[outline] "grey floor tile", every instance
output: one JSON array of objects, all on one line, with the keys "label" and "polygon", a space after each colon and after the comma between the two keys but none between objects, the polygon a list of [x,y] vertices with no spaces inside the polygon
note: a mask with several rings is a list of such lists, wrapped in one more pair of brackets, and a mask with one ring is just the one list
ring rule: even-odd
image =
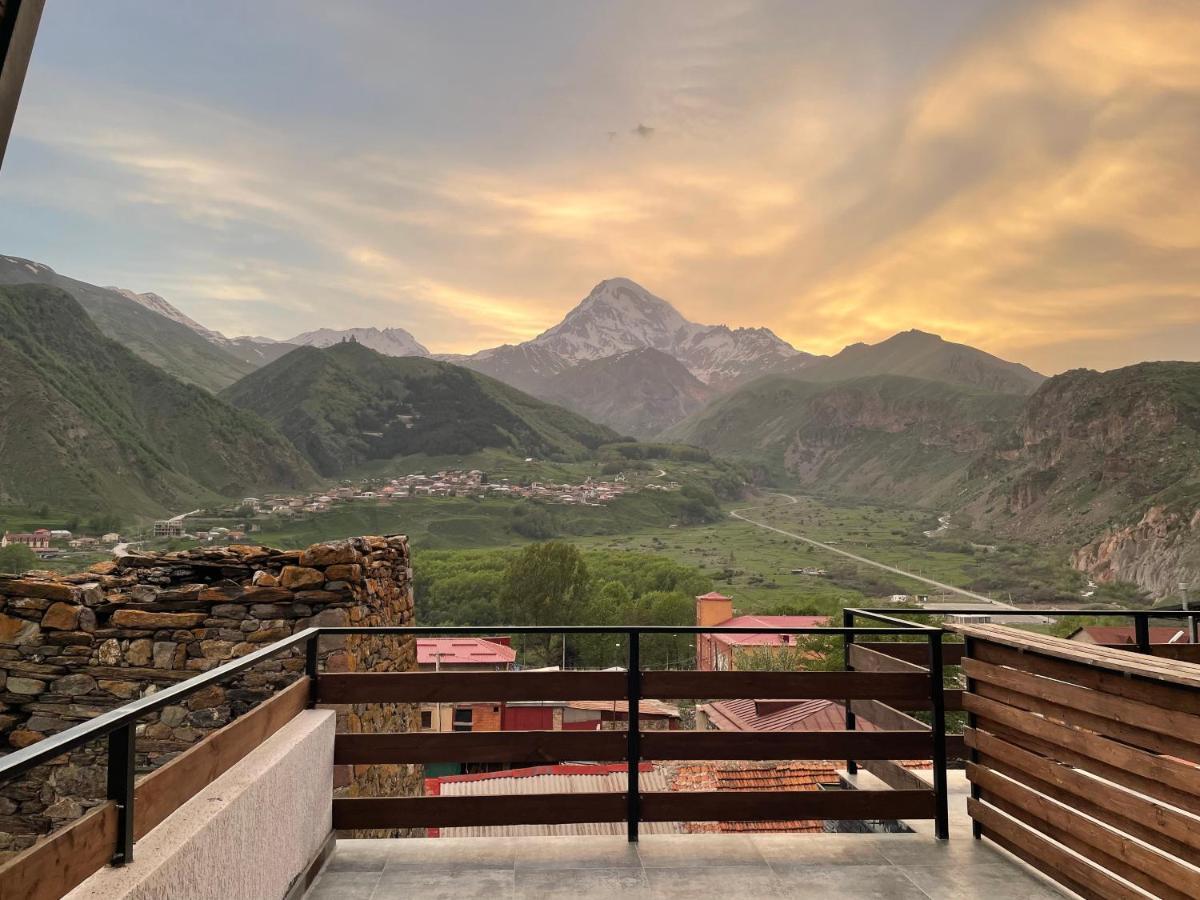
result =
[{"label": "grey floor tile", "polygon": [[449,871],[431,871],[414,867],[389,869],[381,875],[372,900],[490,900],[510,900],[514,890],[514,872],[510,869],[481,869]]},{"label": "grey floor tile", "polygon": [[1050,898],[1061,898],[1064,894],[1039,878],[1024,871],[1009,862],[986,865],[972,865],[964,868],[937,866],[930,867],[902,866],[901,870],[933,900],[974,900],[981,898],[992,900],[1046,900]]},{"label": "grey floor tile", "polygon": [[521,900],[610,900],[615,897],[624,900],[650,900],[653,896],[644,871],[639,868],[587,868],[575,870],[517,870],[515,877],[515,897]]},{"label": "grey floor tile", "polygon": [[355,839],[351,840],[339,840],[325,868],[326,872],[381,872],[392,851],[395,842],[388,840]]},{"label": "grey floor tile", "polygon": [[332,872],[326,868],[305,895],[305,900],[371,900],[381,876],[380,871],[354,871]]},{"label": "grey floor tile", "polygon": [[948,841],[939,841],[930,837],[915,835],[892,838],[883,838],[877,843],[881,852],[888,861],[898,865],[937,866],[943,865],[959,867],[971,865],[983,865],[998,864],[1006,861],[999,851],[988,842],[975,840],[970,837],[955,837]]},{"label": "grey floor tile", "polygon": [[735,835],[684,834],[680,835],[643,835],[638,845],[638,853],[643,866],[648,868],[677,867],[685,868],[743,866],[763,866],[765,861],[760,851],[749,835]]},{"label": "grey floor tile", "polygon": [[677,898],[692,900],[713,897],[732,897],[759,900],[771,900],[788,896],[785,885],[768,866],[761,865],[693,868],[662,868],[646,869],[645,874],[655,900],[673,900]]},{"label": "grey floor tile", "polygon": [[518,845],[516,853],[516,867],[518,871],[530,869],[640,868],[641,864],[636,845],[630,843],[622,836],[571,836],[567,837],[548,837]]},{"label": "grey floor tile", "polygon": [[[517,853],[522,841],[518,838],[419,838],[415,839],[391,841],[392,847],[387,864],[387,869],[417,867],[425,869],[450,869],[457,870],[480,869],[510,869],[514,867]],[[537,843],[547,839],[533,839]]]},{"label": "grey floor tile", "polygon": [[880,850],[881,842],[872,836],[855,834],[819,835],[765,834],[752,836],[752,840],[766,861],[772,865],[885,865],[888,861]]},{"label": "grey floor tile", "polygon": [[814,866],[789,866],[775,865],[771,867],[786,887],[786,897],[830,898],[864,900],[928,900],[926,893],[904,875],[902,870],[891,865],[872,866],[846,865]]}]

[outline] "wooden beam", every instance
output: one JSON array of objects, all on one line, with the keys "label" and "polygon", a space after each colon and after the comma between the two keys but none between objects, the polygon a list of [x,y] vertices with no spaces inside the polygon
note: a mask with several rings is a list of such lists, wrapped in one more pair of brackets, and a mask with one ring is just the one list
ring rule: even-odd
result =
[{"label": "wooden beam", "polygon": [[975,658],[990,664],[1007,666],[1143,703],[1193,715],[1200,715],[1200,692],[1139,677],[1133,677],[1079,663],[1024,652],[1000,645],[980,642],[974,645]]},{"label": "wooden beam", "polygon": [[821,672],[767,672],[649,671],[642,674],[643,697],[659,699],[785,699],[789,698],[846,700],[871,699],[893,702],[929,703],[930,688],[928,675],[905,673]]},{"label": "wooden beam", "polygon": [[643,794],[641,801],[642,820],[647,821],[742,821],[828,819],[851,820],[932,819],[936,807],[932,790],[900,791],[819,790],[815,791],[735,791],[659,792]]},{"label": "wooden beam", "polygon": [[[933,790],[932,783],[921,776],[919,772],[911,770],[892,760],[877,760],[865,759],[860,756],[853,756],[860,768],[870,773],[895,790]],[[915,757],[906,756],[902,758],[911,759]]]},{"label": "wooden beam", "polygon": [[[1025,734],[1057,748],[1062,748],[1072,753],[1072,759],[1062,761],[1077,764],[1082,759],[1085,768],[1129,786],[1145,789],[1130,780],[1155,783],[1169,790],[1168,801],[1192,810],[1200,806],[1200,781],[1196,767],[1187,763],[1151,754],[1093,733],[1058,724],[1023,710],[969,693],[964,697],[967,710],[985,719],[1007,726],[1009,733]],[[1094,761],[1102,765],[1093,769]],[[1117,777],[1114,773],[1123,773],[1123,777]]]},{"label": "wooden beam", "polygon": [[967,744],[977,751],[981,763],[1056,799],[1074,806],[1082,812],[1182,858],[1200,857],[1200,829],[1196,819],[1169,806],[1090,775],[1052,759],[1030,752],[986,731],[970,728],[966,735]]},{"label": "wooden beam", "polygon": [[1177,860],[1092,820],[1009,778],[973,763],[967,763],[967,778],[981,790],[981,798],[1012,817],[1124,879],[1168,900],[1188,900],[1200,896],[1200,872],[1180,864]]},{"label": "wooden beam", "polygon": [[[1195,762],[1200,762],[1200,744],[1126,724],[1120,721],[1090,712],[1069,702],[1053,702],[1050,697],[1064,698],[1064,692],[1058,691],[1056,682],[1050,682],[1045,690],[1046,700],[1037,695],[1000,686],[998,682],[1023,683],[1021,679],[999,674],[993,679],[977,678],[974,687],[978,696],[1041,715],[1053,721],[1077,728],[1082,728],[1124,743],[1160,754],[1172,755]],[[1028,690],[1037,690],[1036,686],[1025,684]],[[998,673],[1008,673],[1014,670],[998,669]]]},{"label": "wooden beam", "polygon": [[58,900],[110,862],[115,849],[117,833],[117,805],[110,800],[91,810],[78,819],[45,837],[0,865],[0,900]]},{"label": "wooden beam", "polygon": [[643,760],[748,760],[907,759],[931,759],[932,743],[929,734],[910,731],[740,732],[643,731],[640,740]]},{"label": "wooden beam", "polygon": [[626,674],[621,672],[571,672],[432,672],[323,674],[318,679],[318,701],[324,704],[395,702],[533,701],[552,700],[626,700]]},{"label": "wooden beam", "polygon": [[1016,856],[1083,897],[1099,900],[1145,900],[1144,895],[1087,861],[1005,815],[996,809],[973,798],[967,798],[968,814],[983,827],[983,834]]},{"label": "wooden beam", "polygon": [[849,648],[849,660],[854,671],[878,673],[914,673],[924,675],[928,677],[929,671],[927,667],[903,660],[857,644],[851,644]]},{"label": "wooden beam", "polygon": [[467,762],[553,763],[565,760],[620,761],[626,759],[627,735],[622,731],[507,731],[500,732],[338,734],[335,743],[334,764]]},{"label": "wooden beam", "polygon": [[255,749],[307,707],[310,693],[310,678],[303,677],[224,727],[213,732],[181,754],[137,782],[135,789],[134,839],[140,839],[182,805]]},{"label": "wooden beam", "polygon": [[[925,667],[929,666],[929,646],[927,640],[919,641],[869,641],[855,642],[854,646],[858,646]],[[961,642],[943,642],[943,664],[948,665],[957,665],[962,658],[964,646]]]},{"label": "wooden beam", "polygon": [[539,825],[621,821],[625,819],[627,807],[624,793],[591,793],[413,797],[409,798],[334,798],[333,803],[333,826],[335,830],[390,828],[455,827],[534,824]]},{"label": "wooden beam", "polygon": [[851,702],[850,706],[855,715],[870,722],[877,727],[890,731],[916,731],[930,733],[930,726],[890,706],[875,700],[856,700]]}]

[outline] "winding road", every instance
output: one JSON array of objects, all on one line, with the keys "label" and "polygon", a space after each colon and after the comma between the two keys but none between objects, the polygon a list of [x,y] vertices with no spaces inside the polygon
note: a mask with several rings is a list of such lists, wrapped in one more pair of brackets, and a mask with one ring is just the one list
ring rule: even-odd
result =
[{"label": "winding road", "polygon": [[[731,511],[730,516],[748,524],[798,540],[823,550],[887,572],[905,577],[939,589],[943,591],[981,602],[1003,607],[1007,605],[986,596],[944,583],[840,549],[838,547],[749,518],[742,514],[758,509],[764,509],[765,504]],[[793,505],[799,502],[796,497],[781,493],[774,494],[784,498]]]}]

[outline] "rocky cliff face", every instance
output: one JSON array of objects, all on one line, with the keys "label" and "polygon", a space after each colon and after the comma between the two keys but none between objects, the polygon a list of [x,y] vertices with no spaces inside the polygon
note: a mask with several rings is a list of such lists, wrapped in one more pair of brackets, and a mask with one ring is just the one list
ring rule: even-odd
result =
[{"label": "rocky cliff face", "polygon": [[1136,525],[1113,529],[1072,553],[1072,565],[1098,583],[1120,581],[1136,583],[1156,597],[1178,595],[1180,581],[1195,586],[1193,590],[1200,595],[1200,506],[1189,514],[1169,511],[1160,505],[1149,509]]}]

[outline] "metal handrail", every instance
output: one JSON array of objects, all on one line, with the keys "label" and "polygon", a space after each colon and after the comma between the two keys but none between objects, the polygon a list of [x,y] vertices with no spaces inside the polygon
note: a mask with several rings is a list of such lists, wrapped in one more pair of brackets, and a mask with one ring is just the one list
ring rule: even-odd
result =
[{"label": "metal handrail", "polygon": [[[619,634],[628,637],[628,716],[631,723],[637,720],[641,693],[640,636],[666,634],[784,634],[840,636],[849,644],[856,635],[922,634],[928,638],[934,659],[940,658],[941,628],[893,619],[891,626],[805,627],[600,626],[447,626],[368,626],[312,627],[157,692],[121,706],[0,758],[0,780],[13,778],[93,740],[108,737],[107,796],[118,809],[118,841],[112,864],[122,865],[132,860],[137,719],[175,703],[206,687],[232,677],[265,660],[304,644],[306,673],[313,681],[313,701],[316,696],[319,639],[325,635],[420,635],[491,634],[501,631],[511,634]],[[944,723],[940,727],[941,679],[939,670],[931,691],[934,719],[934,770],[942,773],[938,795],[938,837],[945,837],[945,746]],[[640,801],[637,766],[640,759],[640,730],[629,728],[628,820],[630,840],[637,840]]]}]

